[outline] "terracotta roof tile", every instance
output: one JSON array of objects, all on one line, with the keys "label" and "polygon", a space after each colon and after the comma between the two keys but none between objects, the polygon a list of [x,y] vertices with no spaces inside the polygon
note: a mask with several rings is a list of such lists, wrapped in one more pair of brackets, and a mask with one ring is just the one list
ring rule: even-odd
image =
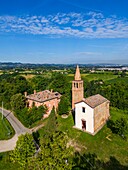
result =
[{"label": "terracotta roof tile", "polygon": [[48,90],[43,90],[45,91],[38,92],[34,94],[31,94],[25,97],[28,99],[40,102],[42,102],[56,98],[60,98],[61,97],[60,93],[56,92],[52,92]]}]

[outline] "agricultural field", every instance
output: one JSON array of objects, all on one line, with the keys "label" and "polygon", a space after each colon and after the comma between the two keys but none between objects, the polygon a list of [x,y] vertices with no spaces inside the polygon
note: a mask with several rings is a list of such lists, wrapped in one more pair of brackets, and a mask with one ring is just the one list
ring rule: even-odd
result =
[{"label": "agricultural field", "polygon": [[119,77],[121,78],[116,78],[106,81],[109,83],[121,83],[128,84],[128,77]]},{"label": "agricultural field", "polygon": [[[89,74],[81,74],[82,79],[89,81],[96,80],[101,80],[106,81],[110,80],[115,79],[119,76],[118,75],[114,75],[111,73],[103,73],[105,74],[98,73],[94,74],[96,73],[93,73]],[[69,74],[68,77],[68,78],[71,82],[74,78],[74,74]]]},{"label": "agricultural field", "polygon": [[0,112],[0,140],[9,139],[14,135],[14,131],[12,127],[9,122],[8,122],[6,118],[5,119],[4,117],[2,121],[2,114]]}]

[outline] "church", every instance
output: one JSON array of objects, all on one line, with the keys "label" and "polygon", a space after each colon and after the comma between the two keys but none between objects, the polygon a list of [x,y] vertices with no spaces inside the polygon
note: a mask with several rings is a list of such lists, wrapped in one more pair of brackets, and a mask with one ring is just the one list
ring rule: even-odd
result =
[{"label": "church", "polygon": [[109,111],[109,103],[111,102],[99,94],[94,95],[86,98],[84,98],[84,92],[83,81],[81,78],[79,67],[77,66],[75,75],[74,80],[73,82],[72,80],[72,110],[74,111],[75,117],[75,125],[74,127],[94,135],[105,125],[110,116]]}]

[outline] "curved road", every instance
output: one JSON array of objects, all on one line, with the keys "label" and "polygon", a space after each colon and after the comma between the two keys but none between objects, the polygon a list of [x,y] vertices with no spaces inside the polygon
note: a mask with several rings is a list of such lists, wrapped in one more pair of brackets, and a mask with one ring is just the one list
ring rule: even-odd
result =
[{"label": "curved road", "polygon": [[[18,141],[18,136],[22,135],[21,134],[29,133],[33,132],[31,130],[25,127],[24,126],[13,114],[13,113],[7,110],[3,109],[3,112],[4,118],[5,116],[10,123],[14,129],[15,130],[15,134],[14,137],[8,140],[1,140],[0,143],[0,152],[4,152],[8,151],[13,150],[16,145],[17,139]],[[2,113],[2,108],[0,108],[0,112]]]}]

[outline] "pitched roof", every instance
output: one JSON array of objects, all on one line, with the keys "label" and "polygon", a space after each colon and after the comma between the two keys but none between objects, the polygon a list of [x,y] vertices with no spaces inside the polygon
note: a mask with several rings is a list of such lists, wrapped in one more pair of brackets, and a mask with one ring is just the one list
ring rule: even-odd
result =
[{"label": "pitched roof", "polygon": [[78,64],[77,66],[75,76],[75,80],[81,80],[80,70]]},{"label": "pitched roof", "polygon": [[61,94],[57,92],[52,92],[48,90],[43,90],[45,91],[38,92],[34,94],[31,94],[25,97],[28,99],[40,102],[44,102],[55,98],[60,98],[61,96]]},{"label": "pitched roof", "polygon": [[99,94],[98,94],[91,96],[87,98],[83,98],[83,100],[77,103],[84,102],[92,108],[94,108],[103,103],[107,101],[109,102],[110,101]]}]

